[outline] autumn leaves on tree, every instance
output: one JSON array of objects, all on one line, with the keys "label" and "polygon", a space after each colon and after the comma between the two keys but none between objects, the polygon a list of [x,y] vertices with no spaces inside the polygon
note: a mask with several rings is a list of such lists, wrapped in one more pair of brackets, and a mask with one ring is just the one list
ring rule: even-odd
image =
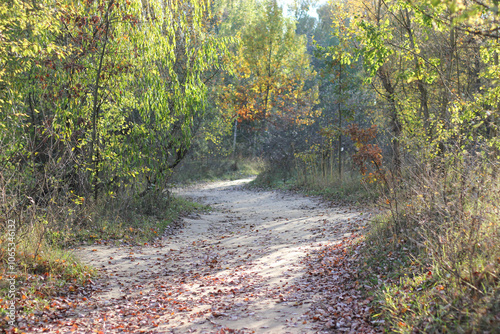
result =
[{"label": "autumn leaves on tree", "polygon": [[306,41],[304,37],[296,35],[294,23],[290,19],[283,16],[282,10],[275,1],[267,1],[259,8],[254,17],[247,22],[241,32],[241,42],[234,56],[235,64],[235,76],[227,80],[227,84],[223,88],[222,107],[233,112],[238,121],[250,123],[257,129],[281,128],[295,124],[305,124],[310,123],[314,114],[313,108],[317,94],[314,87],[306,88],[306,82],[311,80],[314,74],[309,64],[309,56],[306,52]]}]

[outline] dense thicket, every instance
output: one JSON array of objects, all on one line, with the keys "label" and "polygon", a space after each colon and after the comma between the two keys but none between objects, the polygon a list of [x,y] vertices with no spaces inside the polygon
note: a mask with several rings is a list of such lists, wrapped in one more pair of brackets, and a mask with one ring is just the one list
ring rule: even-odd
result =
[{"label": "dense thicket", "polygon": [[[352,161],[362,174],[365,183],[378,186],[381,205],[391,213],[382,228],[373,232],[371,239],[381,250],[388,245],[417,259],[421,271],[382,292],[382,309],[392,331],[401,332],[426,331],[476,332],[498,328],[498,305],[500,250],[496,242],[500,236],[500,192],[498,170],[500,166],[498,64],[498,3],[494,1],[416,1],[332,1],[332,33],[337,40],[334,45],[317,49],[325,56],[338,62],[338,81],[341,86],[340,65],[351,66],[361,64],[364,87],[373,89],[376,99],[370,109],[370,122],[364,126],[358,121],[347,126],[347,131],[343,130],[339,111],[337,141],[344,132],[354,141],[356,148]],[[410,297],[405,292],[411,285],[423,292]],[[409,298],[420,299],[420,305],[408,304]],[[441,292],[433,292],[432,284],[436,284]],[[358,113],[363,110],[355,107],[353,112]],[[430,268],[426,277],[423,272]]]},{"label": "dense thicket", "polygon": [[2,193],[0,216],[24,222],[28,213],[40,207],[56,221],[70,223],[79,220],[78,209],[101,200],[106,202],[117,196],[126,201],[138,196],[161,196],[172,170],[184,157],[198,128],[203,124],[219,121],[206,117],[207,93],[210,82],[218,72],[224,69],[227,46],[231,39],[218,36],[215,30],[217,22],[209,1],[120,1],[114,0],[92,1],[31,1],[13,0],[3,2],[0,8],[1,89],[0,186]]}]

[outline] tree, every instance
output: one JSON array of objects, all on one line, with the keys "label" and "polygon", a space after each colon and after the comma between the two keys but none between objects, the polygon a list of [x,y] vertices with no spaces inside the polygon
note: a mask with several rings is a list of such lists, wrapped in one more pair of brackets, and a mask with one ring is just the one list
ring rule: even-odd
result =
[{"label": "tree", "polygon": [[349,51],[353,49],[352,41],[343,36],[345,30],[349,30],[349,18],[342,13],[337,14],[337,4],[323,4],[318,10],[318,23],[307,33],[315,37],[311,47],[311,52],[314,56],[312,63],[315,69],[319,74],[315,79],[319,87],[319,102],[318,106],[322,111],[322,117],[316,120],[316,131],[319,135],[309,134],[310,147],[316,147],[319,155],[316,160],[322,163],[320,167],[324,178],[329,170],[330,178],[334,180],[334,168],[336,164],[338,179],[342,180],[342,168],[343,152],[347,151],[348,143],[342,137],[347,121],[363,118],[364,124],[369,124],[371,117],[364,111],[371,105],[374,98],[372,93],[368,92],[362,85],[363,80],[362,63],[353,58]]},{"label": "tree", "polygon": [[[214,18],[209,1],[187,1],[153,0],[149,1],[89,0],[84,2],[62,1],[56,2],[11,0],[0,5],[1,51],[0,94],[1,114],[0,155],[2,180],[17,179],[17,183],[5,182],[1,185],[11,197],[3,203],[25,206],[28,201],[17,199],[29,197],[38,206],[57,205],[63,207],[72,202],[77,206],[89,200],[92,193],[95,202],[100,199],[107,201],[120,192],[128,194],[144,194],[151,191],[158,197],[164,188],[173,167],[183,159],[204,117],[208,84],[216,72],[225,67],[224,56],[231,39],[218,37],[214,29]],[[4,205],[3,212],[11,210]]]},{"label": "tree", "polygon": [[282,129],[297,124],[309,123],[316,97],[314,88],[306,88],[307,81],[312,78],[313,73],[309,65],[309,58],[306,52],[306,41],[304,37],[295,35],[295,27],[291,20],[284,17],[281,9],[275,1],[264,1],[255,18],[244,27],[241,36],[241,42],[236,61],[236,76],[227,83],[223,107],[234,110],[241,125],[245,124],[253,128],[254,139],[260,138],[265,140],[265,132],[269,135],[277,129]]},{"label": "tree", "polygon": [[141,75],[137,81],[136,97],[142,96],[134,122],[140,130],[137,136],[145,136],[147,140],[142,140],[132,150],[142,152],[141,158],[133,157],[133,163],[147,169],[146,176],[148,186],[161,190],[171,171],[184,158],[190,147],[192,139],[204,118],[206,104],[207,84],[214,77],[213,73],[222,70],[226,64],[222,61],[222,56],[226,51],[226,45],[231,39],[217,36],[211,23],[212,17],[208,1],[195,3],[174,1],[166,3],[172,12],[163,15],[164,9],[159,6],[151,7],[149,16],[154,16],[154,20],[148,21],[149,25],[138,27],[137,50],[142,53]]}]

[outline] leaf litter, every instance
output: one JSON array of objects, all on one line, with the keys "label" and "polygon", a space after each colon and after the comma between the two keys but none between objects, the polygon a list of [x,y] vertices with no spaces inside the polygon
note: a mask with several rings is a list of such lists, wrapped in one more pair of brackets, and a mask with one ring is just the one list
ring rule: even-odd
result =
[{"label": "leaf litter", "polygon": [[323,202],[318,199],[280,191],[253,191],[243,188],[249,179],[211,183],[174,190],[178,194],[212,206],[214,210],[210,213],[190,216],[171,228],[155,243],[140,247],[101,245],[76,249],[75,253],[86,262],[101,270],[100,278],[59,297],[46,309],[18,319],[18,333],[284,333],[375,333],[382,332],[370,322],[371,300],[364,295],[358,279],[357,263],[362,243],[362,233],[371,214],[349,206]]}]

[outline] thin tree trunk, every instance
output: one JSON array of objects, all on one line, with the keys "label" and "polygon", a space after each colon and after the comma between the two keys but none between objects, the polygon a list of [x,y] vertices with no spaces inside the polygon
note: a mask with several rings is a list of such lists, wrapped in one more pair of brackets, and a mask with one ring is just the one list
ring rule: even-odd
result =
[{"label": "thin tree trunk", "polygon": [[236,151],[237,133],[237,127],[238,121],[239,120],[235,119],[234,128],[233,146],[233,156],[234,166],[234,170],[237,170],[237,158]]},{"label": "thin tree trunk", "polygon": [[420,108],[424,118],[424,125],[428,136],[432,136],[430,125],[430,116],[428,104],[428,95],[427,88],[422,78],[421,67],[418,58],[416,50],[415,41],[411,25],[411,20],[409,16],[409,11],[405,9],[404,16],[405,28],[407,31],[409,37],[410,45],[413,51],[414,64],[418,77],[416,81],[417,85],[420,95]]},{"label": "thin tree trunk", "polygon": [[[266,86],[266,93],[264,109],[263,118],[265,119],[267,116],[268,111],[268,107],[270,91],[270,82],[272,73],[271,72],[272,51],[273,46],[272,39],[271,42],[269,46],[268,61],[268,76]],[[266,124],[266,129],[267,127],[267,122]]]},{"label": "thin tree trunk", "polygon": [[399,140],[401,132],[401,124],[398,116],[395,95],[395,89],[391,82],[384,65],[378,70],[378,75],[381,80],[385,90],[388,94],[384,97],[388,100],[390,106],[391,120],[391,129],[393,136],[392,142],[394,174],[399,177],[401,170],[401,164],[400,145]]},{"label": "thin tree trunk", "polygon": [[[100,56],[98,69],[96,75],[96,80],[94,89],[93,94],[93,101],[92,124],[93,129],[92,134],[92,138],[90,152],[90,158],[93,163],[94,175],[94,200],[97,200],[98,194],[98,179],[99,169],[98,171],[99,150],[97,141],[98,139],[98,135],[97,133],[98,129],[97,125],[98,125],[100,105],[98,101],[99,88],[101,72],[108,39],[109,24],[110,24],[109,16],[114,0],[109,3],[106,13],[105,18],[105,29],[104,42]],[[95,151],[95,157],[93,156]]]},{"label": "thin tree trunk", "polygon": [[330,175],[332,182],[334,178],[334,150],[333,139],[331,143],[330,160]]},{"label": "thin tree trunk", "polygon": [[340,61],[339,63],[339,86],[338,119],[339,138],[338,147],[338,169],[339,179],[342,184],[342,112],[341,108],[342,90],[342,65]]}]

